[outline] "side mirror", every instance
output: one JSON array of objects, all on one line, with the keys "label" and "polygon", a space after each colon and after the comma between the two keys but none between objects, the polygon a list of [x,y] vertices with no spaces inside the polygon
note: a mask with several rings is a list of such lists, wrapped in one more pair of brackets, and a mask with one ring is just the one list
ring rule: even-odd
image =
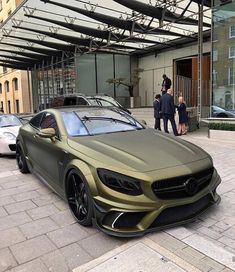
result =
[{"label": "side mirror", "polygon": [[39,137],[44,138],[49,138],[54,142],[55,140],[56,132],[54,128],[48,128],[44,129],[41,129],[37,134]]}]

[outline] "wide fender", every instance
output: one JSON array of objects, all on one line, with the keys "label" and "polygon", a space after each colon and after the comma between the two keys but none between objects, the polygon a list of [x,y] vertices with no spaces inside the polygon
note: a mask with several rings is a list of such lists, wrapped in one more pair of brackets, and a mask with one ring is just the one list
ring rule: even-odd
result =
[{"label": "wide fender", "polygon": [[63,182],[65,190],[66,190],[66,183],[67,177],[70,171],[74,169],[76,169],[78,173],[83,180],[85,182],[86,182],[89,188],[91,193],[93,196],[98,194],[98,192],[95,180],[92,173],[92,172],[96,170],[91,168],[93,167],[89,167],[89,165],[84,162],[84,161],[76,159],[72,159],[67,165],[64,171]]}]

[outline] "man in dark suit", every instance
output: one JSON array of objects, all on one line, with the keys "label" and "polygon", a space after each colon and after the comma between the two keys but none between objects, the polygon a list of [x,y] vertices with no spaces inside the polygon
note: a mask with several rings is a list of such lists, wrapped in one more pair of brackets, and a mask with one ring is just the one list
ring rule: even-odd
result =
[{"label": "man in dark suit", "polygon": [[155,100],[153,104],[154,110],[155,125],[154,128],[161,131],[160,118],[161,120],[160,105],[160,101],[161,95],[159,94],[158,93],[155,97],[156,100]]},{"label": "man in dark suit", "polygon": [[172,94],[172,89],[168,89],[166,94],[161,97],[160,102],[160,110],[162,114],[164,125],[164,131],[167,133],[169,133],[168,128],[168,120],[170,120],[173,131],[175,136],[177,136],[179,135],[177,131],[175,120],[175,109],[174,100]]},{"label": "man in dark suit", "polygon": [[163,74],[162,78],[163,77],[162,87],[161,92],[162,90],[162,95],[166,94],[167,90],[170,89],[172,83],[170,79],[165,75],[167,74]]}]

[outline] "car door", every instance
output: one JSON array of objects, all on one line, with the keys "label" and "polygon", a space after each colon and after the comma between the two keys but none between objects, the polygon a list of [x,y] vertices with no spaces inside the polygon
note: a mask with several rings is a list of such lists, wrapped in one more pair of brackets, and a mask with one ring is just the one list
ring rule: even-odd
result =
[{"label": "car door", "polygon": [[37,160],[38,170],[39,174],[53,187],[58,191],[62,189],[60,184],[61,170],[63,161],[67,153],[64,151],[59,129],[55,117],[52,113],[46,112],[42,118],[39,128],[42,129],[51,128],[55,128],[56,134],[55,141],[49,138],[45,138],[41,137],[37,134],[34,135],[36,147],[35,148],[36,151],[34,155],[38,157],[33,160]]}]

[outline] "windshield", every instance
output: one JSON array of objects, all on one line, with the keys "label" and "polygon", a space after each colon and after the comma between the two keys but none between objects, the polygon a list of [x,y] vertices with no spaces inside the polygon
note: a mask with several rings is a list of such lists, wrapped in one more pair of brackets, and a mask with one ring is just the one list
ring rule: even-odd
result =
[{"label": "windshield", "polygon": [[145,128],[133,118],[128,115],[122,111],[112,110],[107,110],[101,109],[99,110],[92,110],[94,111],[89,110],[81,112],[63,112],[62,115],[66,129],[69,135],[72,136],[97,135],[102,134],[120,132],[138,130]]},{"label": "windshield", "polygon": [[16,116],[12,115],[3,115],[1,116],[0,117],[0,127],[4,127],[17,126],[21,126],[22,124]]}]

